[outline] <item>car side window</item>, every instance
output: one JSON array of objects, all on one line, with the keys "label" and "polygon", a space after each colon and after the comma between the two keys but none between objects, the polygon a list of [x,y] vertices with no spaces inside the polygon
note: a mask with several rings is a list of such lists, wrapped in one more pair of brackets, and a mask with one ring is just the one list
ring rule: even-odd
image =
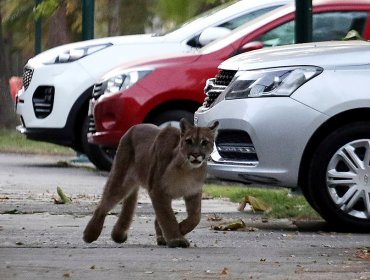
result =
[{"label": "car side window", "polygon": [[269,7],[262,9],[249,13],[245,14],[226,22],[219,25],[217,26],[219,27],[223,27],[232,30],[240,26],[245,23],[250,21],[258,17],[259,16],[269,12],[281,6],[279,5],[275,6]]},{"label": "car side window", "polygon": [[[367,18],[367,12],[355,11],[351,11],[347,12],[337,12],[319,13],[313,15],[313,42],[335,40],[342,40],[350,30],[356,30],[362,36]],[[291,21],[270,30],[255,40],[257,41],[261,41],[265,47],[277,46],[291,44],[295,43],[294,32],[295,21]]]},{"label": "car side window", "polygon": [[[218,27],[223,27],[232,30],[240,26],[245,23],[250,21],[258,17],[259,16],[269,12],[281,6],[282,5],[275,5],[277,6],[273,6],[265,8],[249,13],[244,14],[236,18],[234,18],[217,26]],[[194,47],[202,47],[202,46],[199,42],[199,38],[200,34],[197,34],[197,35],[190,39],[187,43],[189,46]]]}]

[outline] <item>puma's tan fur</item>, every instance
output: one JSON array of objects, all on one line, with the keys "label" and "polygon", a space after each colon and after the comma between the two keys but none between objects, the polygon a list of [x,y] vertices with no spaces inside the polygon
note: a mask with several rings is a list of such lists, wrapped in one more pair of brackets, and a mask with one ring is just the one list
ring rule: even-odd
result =
[{"label": "puma's tan fur", "polygon": [[[84,241],[89,243],[95,241],[101,233],[106,215],[118,202],[123,201],[122,211],[112,231],[112,239],[119,243],[125,242],[127,238],[127,232],[132,221],[137,201],[139,186],[144,187],[148,192],[152,202],[156,217],[155,222],[155,228],[158,245],[167,245],[171,247],[188,247],[189,243],[184,236],[195,228],[200,221],[202,188],[206,173],[207,159],[212,151],[215,134],[218,123],[209,128],[203,127],[194,127],[183,118],[180,122],[180,129],[169,127],[161,129],[151,124],[142,124],[132,127],[121,139],[109,177],[105,186],[102,198],[90,221],[87,225],[83,237]],[[171,207],[171,200],[184,197],[187,213],[187,218],[178,223]]]}]

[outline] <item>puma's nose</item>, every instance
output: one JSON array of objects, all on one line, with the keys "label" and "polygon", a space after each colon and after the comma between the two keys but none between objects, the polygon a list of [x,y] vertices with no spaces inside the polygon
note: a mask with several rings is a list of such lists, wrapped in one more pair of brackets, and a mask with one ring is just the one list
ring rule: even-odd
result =
[{"label": "puma's nose", "polygon": [[190,161],[197,161],[201,162],[203,160],[203,156],[199,154],[191,154],[189,157]]}]

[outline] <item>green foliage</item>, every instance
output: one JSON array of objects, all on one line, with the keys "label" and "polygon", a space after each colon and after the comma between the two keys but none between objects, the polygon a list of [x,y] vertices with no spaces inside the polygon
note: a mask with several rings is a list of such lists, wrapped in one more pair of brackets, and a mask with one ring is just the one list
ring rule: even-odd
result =
[{"label": "green foliage", "polygon": [[60,3],[60,1],[58,0],[44,0],[34,8],[34,11],[35,19],[39,19],[41,17],[49,17],[53,15],[58,8]]},{"label": "green foliage", "polygon": [[53,154],[68,155],[72,155],[75,153],[71,149],[60,146],[47,143],[29,140],[23,135],[18,132],[14,130],[0,130],[0,152],[15,152],[19,153],[42,154]]},{"label": "green foliage", "polygon": [[155,6],[155,13],[166,23],[173,23],[177,25],[184,22],[197,15],[203,12],[212,8],[228,2],[235,1],[233,0],[186,0],[188,1],[180,0],[157,0],[157,4]]},{"label": "green foliage", "polygon": [[274,218],[284,218],[307,219],[318,219],[319,215],[312,209],[302,195],[291,195],[287,189],[272,189],[268,188],[246,187],[228,186],[206,185],[203,191],[208,195],[215,197],[224,197],[228,198],[233,202],[239,203],[244,200],[246,196],[252,196],[257,198],[271,208],[271,210],[263,215]]}]

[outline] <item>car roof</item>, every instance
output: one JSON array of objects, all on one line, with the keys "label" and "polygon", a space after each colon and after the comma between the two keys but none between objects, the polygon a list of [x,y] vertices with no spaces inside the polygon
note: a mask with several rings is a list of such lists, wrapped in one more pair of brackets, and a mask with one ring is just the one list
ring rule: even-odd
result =
[{"label": "car roof", "polygon": [[[201,49],[201,52],[206,53],[212,52],[223,48],[231,44],[240,38],[247,36],[253,37],[256,31],[262,28],[267,28],[270,24],[275,22],[276,25],[286,17],[295,12],[295,3],[291,3],[279,8],[259,17],[252,21],[244,24],[233,31],[225,37],[215,41],[206,46]],[[313,11],[320,12],[328,9],[335,10],[352,9],[350,8],[356,7],[357,10],[370,10],[370,0],[313,0]]]},{"label": "car roof", "polygon": [[166,34],[169,38],[175,37],[186,38],[194,36],[194,33],[201,32],[205,27],[216,26],[241,15],[274,5],[275,6],[283,5],[295,2],[292,0],[259,0],[255,1],[247,0],[242,0],[236,2],[232,4],[224,4],[202,14],[196,18],[191,19],[180,27],[170,33]]},{"label": "car roof", "polygon": [[251,70],[286,66],[309,65],[319,66],[327,69],[347,65],[370,65],[370,42],[359,40],[353,40],[351,41],[331,41],[289,45],[263,49],[242,54],[229,59],[224,62],[218,67],[222,69],[243,70]]}]

